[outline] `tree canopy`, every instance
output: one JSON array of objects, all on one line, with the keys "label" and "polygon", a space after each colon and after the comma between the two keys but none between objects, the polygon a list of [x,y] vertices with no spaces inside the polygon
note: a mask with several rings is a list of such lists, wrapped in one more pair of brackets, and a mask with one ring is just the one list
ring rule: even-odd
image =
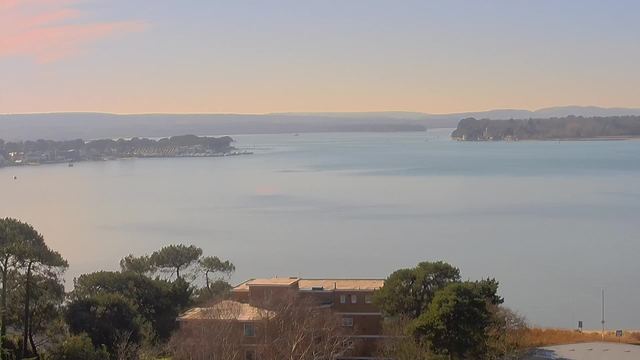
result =
[{"label": "tree canopy", "polygon": [[599,117],[568,116],[560,118],[536,119],[498,120],[467,118],[461,120],[451,136],[455,138],[464,138],[469,141],[486,140],[490,138],[494,140],[501,140],[509,137],[520,140],[533,139],[537,140],[567,138],[586,138],[620,136],[640,136],[640,116],[621,116]]},{"label": "tree canopy", "polygon": [[[36,331],[32,311],[37,302],[38,298],[43,298],[54,293],[53,287],[50,294],[41,293],[34,299],[33,283],[46,278],[52,280],[49,284],[59,282],[58,278],[68,267],[66,260],[57,252],[49,248],[46,244],[43,236],[30,225],[14,219],[6,218],[0,220],[0,256],[2,279],[2,293],[1,297],[2,315],[2,338],[6,335],[7,322],[8,318],[7,292],[10,281],[14,283],[14,288],[20,286],[24,291],[24,297],[14,297],[13,309],[21,308],[23,312],[20,321],[16,321],[16,325],[22,325],[23,331],[21,354],[23,358],[31,354],[37,355],[37,350],[32,336]],[[14,311],[13,317],[18,318],[17,316]]]},{"label": "tree canopy", "polygon": [[84,274],[74,280],[74,290],[69,295],[72,305],[76,301],[89,299],[98,294],[113,294],[120,295],[127,299],[131,300],[136,313],[145,321],[151,325],[156,335],[161,339],[165,340],[169,338],[171,331],[175,330],[177,326],[175,319],[181,311],[188,307],[192,290],[189,285],[181,281],[172,283],[165,280],[155,279],[133,272],[117,272],[101,271],[88,274]]},{"label": "tree canopy", "polygon": [[133,302],[122,295],[103,293],[91,297],[75,300],[68,305],[65,315],[66,321],[72,334],[78,335],[86,333],[92,341],[95,347],[106,347],[109,352],[113,353],[116,345],[116,341],[121,333],[126,332],[130,334],[132,342],[136,343],[140,341],[140,324]]},{"label": "tree canopy", "polygon": [[35,141],[30,140],[22,142],[0,142],[0,149],[9,152],[52,151],[60,151],[79,150],[88,151],[95,149],[100,151],[113,150],[119,153],[127,153],[133,150],[143,148],[150,148],[163,149],[169,147],[192,146],[202,146],[214,150],[227,150],[232,149],[231,145],[234,141],[231,137],[227,136],[219,137],[202,137],[194,135],[181,135],[168,138],[163,138],[159,140],[135,137],[130,139],[120,139],[116,140],[108,139],[99,139],[86,142],[82,139],[58,141],[39,139]]},{"label": "tree canopy", "polygon": [[493,278],[461,282],[459,269],[441,261],[437,262],[421,262],[415,268],[397,270],[390,275],[381,289],[375,293],[374,300],[387,318],[384,328],[385,333],[390,336],[384,343],[379,356],[401,359],[431,359],[446,355],[452,359],[482,358],[490,352],[493,357],[506,354],[511,348],[495,340],[508,337],[495,320],[497,314],[504,314],[505,310],[501,306],[505,300],[497,294],[499,282]]},{"label": "tree canopy", "polygon": [[142,275],[147,274],[151,274],[156,271],[156,267],[151,261],[150,257],[146,255],[141,256],[137,257],[132,254],[130,254],[120,260],[120,267],[123,272],[131,271]]},{"label": "tree canopy", "polygon": [[439,261],[437,262],[421,262],[416,267],[409,269],[401,269],[394,272],[387,278],[384,285],[375,295],[374,300],[376,304],[386,316],[408,315],[413,317],[417,317],[425,311],[437,291],[442,289],[446,286],[451,283],[460,281],[460,273],[459,269],[452,266],[450,264]]},{"label": "tree canopy", "polygon": [[73,336],[65,336],[57,345],[53,347],[50,355],[49,360],[110,360],[109,354],[105,347],[95,348],[89,336],[85,333]]},{"label": "tree canopy", "polygon": [[445,354],[451,359],[481,358],[485,350],[486,338],[486,330],[489,324],[490,315],[485,297],[476,284],[468,282],[450,284],[436,294],[428,307],[428,311],[420,316],[414,323],[414,337],[423,337],[430,343],[434,353]]},{"label": "tree canopy", "polygon": [[221,278],[214,275],[218,274],[227,278],[230,278],[235,271],[235,265],[228,261],[229,260],[224,261],[220,260],[217,256],[209,256],[203,258],[199,260],[199,264],[200,270],[203,274],[205,278],[205,285],[206,289],[212,292],[211,285],[211,281],[221,280],[219,279]]},{"label": "tree canopy", "polygon": [[[214,256],[202,257],[203,250],[195,246],[171,245],[154,252],[151,256],[137,256],[130,254],[120,261],[121,271],[100,271],[82,275],[74,279],[74,290],[66,294],[62,276],[69,265],[61,254],[48,247],[43,237],[33,226],[12,218],[2,218],[0,222],[0,271],[2,286],[0,309],[2,316],[2,349],[3,359],[32,357],[59,360],[89,359],[98,360],[121,357],[124,348],[134,358],[155,353],[154,346],[166,342],[178,327],[176,320],[180,313],[193,305],[195,301],[213,298],[212,294],[227,295],[230,287],[227,281],[236,268],[232,263]],[[21,338],[7,336],[7,328],[23,330]],[[158,269],[170,275],[165,279],[153,276]],[[195,281],[198,274],[202,275],[205,285],[198,285]],[[40,353],[45,348],[46,354]]]},{"label": "tree canopy", "polygon": [[177,279],[181,279],[181,271],[185,271],[191,266],[197,263],[203,253],[202,249],[193,245],[187,246],[180,244],[178,245],[169,245],[153,253],[150,258],[151,263],[159,269],[168,272],[172,275],[175,274]]}]

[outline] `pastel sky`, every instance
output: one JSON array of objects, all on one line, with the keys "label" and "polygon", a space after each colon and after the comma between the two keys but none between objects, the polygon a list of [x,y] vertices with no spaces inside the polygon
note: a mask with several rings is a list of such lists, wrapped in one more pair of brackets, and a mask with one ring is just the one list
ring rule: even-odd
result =
[{"label": "pastel sky", "polygon": [[508,108],[536,109],[549,106],[578,105],[640,108],[640,0],[436,1],[320,0],[316,1],[114,0],[0,0],[0,113],[87,111],[122,113],[246,113],[336,111],[382,111],[399,110],[443,113]]}]

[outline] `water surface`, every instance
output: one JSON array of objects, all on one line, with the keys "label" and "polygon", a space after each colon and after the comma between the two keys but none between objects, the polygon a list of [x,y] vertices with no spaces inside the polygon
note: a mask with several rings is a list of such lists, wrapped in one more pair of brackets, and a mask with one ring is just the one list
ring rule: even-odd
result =
[{"label": "water surface", "polygon": [[600,290],[607,290],[607,328],[640,329],[640,285],[640,141],[592,142],[457,142],[449,139],[450,129],[422,133],[366,134],[234,135],[240,148],[255,148],[256,155],[221,158],[140,159],[79,163],[71,169],[64,164],[0,169],[0,216],[12,216],[31,223],[44,234],[47,242],[69,260],[68,286],[75,275],[100,269],[117,269],[119,259],[130,253],[143,254],[173,243],[196,244],[207,253],[231,260],[237,267],[234,283],[250,277],[291,276],[316,277],[384,277],[397,268],[414,266],[419,261],[445,260],[461,268],[464,278],[497,277],[508,305],[525,314],[534,325],[568,327],[581,319],[589,330],[600,327]]}]

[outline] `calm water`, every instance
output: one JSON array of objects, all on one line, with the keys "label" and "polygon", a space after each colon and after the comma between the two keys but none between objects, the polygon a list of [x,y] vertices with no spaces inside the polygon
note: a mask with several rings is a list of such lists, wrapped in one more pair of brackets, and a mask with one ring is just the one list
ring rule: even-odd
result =
[{"label": "calm water", "polygon": [[324,134],[236,136],[239,148],[256,148],[256,155],[230,158],[144,159],[81,163],[70,169],[67,164],[0,169],[0,216],[13,216],[33,224],[45,235],[47,242],[70,261],[67,284],[75,275],[100,269],[117,269],[119,259],[129,253],[144,254],[171,243],[197,244],[209,254],[232,260],[238,269],[233,282],[252,277],[289,276],[318,277],[384,277],[397,268],[414,266],[419,261],[445,260],[461,268],[464,278],[496,277],[501,281],[501,292],[509,305],[527,316],[531,323],[547,326],[571,327],[573,319],[585,321],[585,328],[596,329],[600,326],[600,290],[607,290],[607,328],[640,329],[640,283],[640,141],[608,142],[517,142],[475,143],[450,141],[450,129],[424,133],[396,134]]}]

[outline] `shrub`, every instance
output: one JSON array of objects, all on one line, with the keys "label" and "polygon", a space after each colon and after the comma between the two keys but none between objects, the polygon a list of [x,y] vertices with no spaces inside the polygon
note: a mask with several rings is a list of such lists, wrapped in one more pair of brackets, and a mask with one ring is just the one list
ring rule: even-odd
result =
[{"label": "shrub", "polygon": [[105,347],[95,348],[90,338],[85,332],[79,335],[73,335],[65,337],[51,352],[50,360],[109,360],[109,355]]}]

